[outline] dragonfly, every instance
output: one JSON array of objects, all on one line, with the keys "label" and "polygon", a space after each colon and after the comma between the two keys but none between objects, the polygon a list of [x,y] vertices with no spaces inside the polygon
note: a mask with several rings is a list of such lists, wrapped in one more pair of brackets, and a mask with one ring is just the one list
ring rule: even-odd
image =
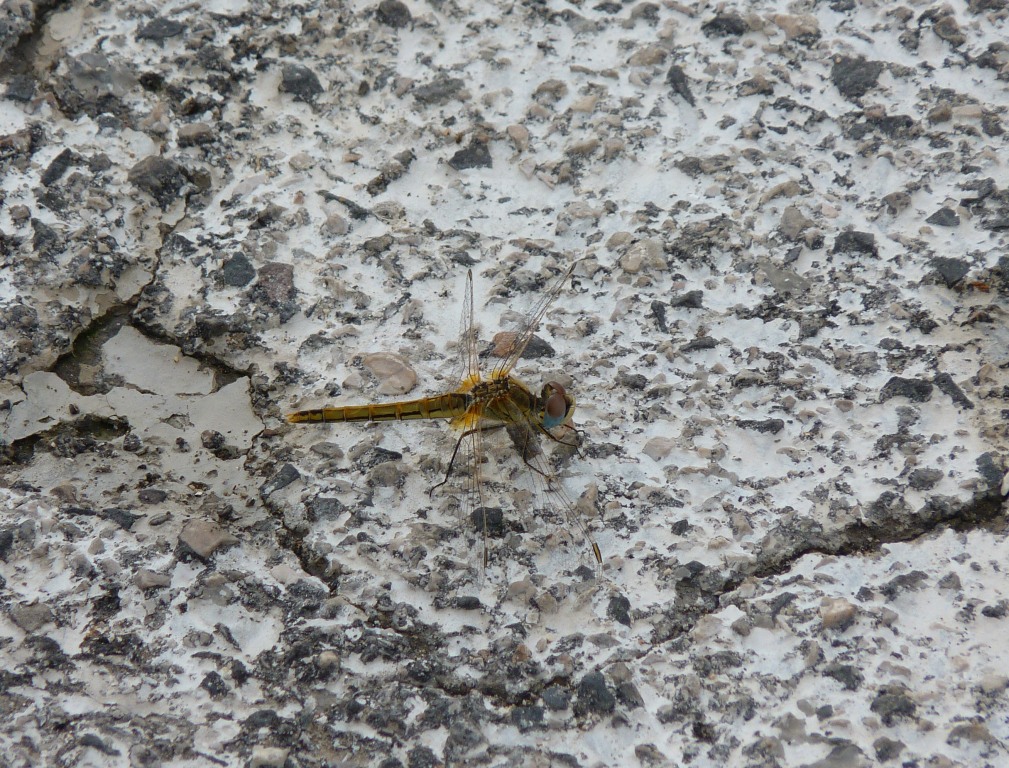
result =
[{"label": "dragonfly", "polygon": [[460,332],[461,380],[454,390],[438,395],[396,402],[333,406],[296,411],[287,415],[287,421],[297,424],[325,424],[337,422],[376,422],[443,419],[460,433],[449,461],[445,479],[430,489],[430,494],[447,482],[461,455],[466,465],[465,505],[474,509],[477,525],[482,520],[484,570],[488,565],[489,525],[482,471],[484,434],[504,428],[511,438],[541,497],[538,502],[546,513],[558,514],[588,542],[597,565],[602,566],[601,551],[561,484],[544,460],[540,444],[541,437],[560,444],[578,447],[564,438],[577,432],[573,424],[575,400],[559,382],[545,382],[538,394],[511,373],[532,339],[546,312],[561,293],[577,266],[576,262],[565,270],[537,300],[521,322],[501,360],[485,374],[481,369],[474,310],[472,269],[467,271]]}]

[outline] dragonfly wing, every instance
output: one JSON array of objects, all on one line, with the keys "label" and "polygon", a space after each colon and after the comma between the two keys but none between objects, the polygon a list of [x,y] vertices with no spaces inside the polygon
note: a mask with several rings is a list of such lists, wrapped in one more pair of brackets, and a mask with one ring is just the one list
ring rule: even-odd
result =
[{"label": "dragonfly wing", "polygon": [[567,268],[563,274],[553,282],[549,288],[542,294],[536,303],[526,316],[517,332],[510,351],[503,361],[495,366],[492,377],[504,376],[514,367],[535,333],[543,317],[553,302],[563,290],[567,282],[573,273],[578,261]]},{"label": "dragonfly wing", "polygon": [[526,475],[533,487],[534,495],[534,513],[552,517],[563,524],[572,538],[588,543],[598,566],[602,564],[601,552],[581,513],[564,488],[562,483],[553,470],[541,445],[540,437],[542,430],[528,417],[524,423],[509,425],[508,432],[527,470]]},{"label": "dragonfly wing", "polygon": [[463,365],[462,378],[474,380],[478,379],[480,374],[477,344],[477,333],[474,315],[473,280],[471,268],[467,273],[462,315],[460,326],[459,348]]},{"label": "dragonfly wing", "polygon": [[487,501],[485,497],[482,473],[483,445],[483,430],[474,426],[466,431],[462,438],[462,458],[465,466],[466,478],[463,487],[463,496],[461,506],[464,524],[475,524],[478,529],[477,533],[481,541],[480,547],[482,567],[485,571],[489,561],[489,526]]}]

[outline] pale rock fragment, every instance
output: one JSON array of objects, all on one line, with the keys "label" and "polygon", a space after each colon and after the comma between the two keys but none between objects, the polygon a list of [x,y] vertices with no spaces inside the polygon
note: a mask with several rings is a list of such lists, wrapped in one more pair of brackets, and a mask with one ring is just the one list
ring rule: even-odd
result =
[{"label": "pale rock fragment", "polygon": [[672,439],[665,437],[658,436],[650,439],[643,447],[642,452],[654,461],[660,461],[668,455],[673,449],[675,444]]},{"label": "pale rock fragment", "polygon": [[402,395],[413,389],[417,382],[417,374],[404,358],[398,354],[386,352],[366,354],[362,360],[363,366],[379,380],[378,393],[384,395]]},{"label": "pale rock fragment", "polygon": [[630,246],[620,258],[620,267],[629,274],[636,274],[645,270],[661,269],[666,266],[663,256],[663,250],[661,242],[654,238],[643,238]]},{"label": "pale rock fragment", "polygon": [[507,127],[506,132],[517,150],[524,151],[528,149],[530,135],[528,130],[522,125],[513,124]]},{"label": "pale rock fragment", "polygon": [[179,542],[187,547],[195,554],[202,559],[207,559],[218,549],[238,543],[238,539],[218,526],[206,520],[194,519],[188,522],[179,537]]},{"label": "pale rock fragment", "polygon": [[857,607],[843,598],[825,598],[820,607],[820,614],[824,628],[842,630],[847,628],[854,621],[857,614]]},{"label": "pale rock fragment", "polygon": [[784,32],[787,39],[791,40],[797,38],[809,36],[819,36],[820,30],[816,17],[810,14],[775,14],[770,19]]},{"label": "pale rock fragment", "polygon": [[171,585],[171,576],[141,567],[133,577],[133,582],[136,587],[142,591],[154,588],[165,587]]}]

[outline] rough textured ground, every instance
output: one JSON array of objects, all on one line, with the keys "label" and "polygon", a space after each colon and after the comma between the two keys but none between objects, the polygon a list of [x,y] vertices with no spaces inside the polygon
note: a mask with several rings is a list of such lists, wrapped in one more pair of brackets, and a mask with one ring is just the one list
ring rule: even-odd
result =
[{"label": "rough textured ground", "polygon": [[[52,11],[24,0],[0,1],[0,765],[261,766],[385,765],[1004,766],[1009,742],[1009,548],[1004,523],[1009,455],[1009,125],[1009,2],[926,3],[424,2],[64,4]],[[580,259],[517,372],[534,386],[557,379],[577,397],[581,450],[552,456],[554,471],[605,556],[600,570],[577,526],[539,510],[504,434],[486,434],[488,500],[504,512],[490,529],[489,562],[455,481],[433,495],[455,440],[444,424],[290,426],[281,417],[295,408],[420,396],[451,389],[466,268],[473,268],[481,341],[513,326],[554,278]]]}]

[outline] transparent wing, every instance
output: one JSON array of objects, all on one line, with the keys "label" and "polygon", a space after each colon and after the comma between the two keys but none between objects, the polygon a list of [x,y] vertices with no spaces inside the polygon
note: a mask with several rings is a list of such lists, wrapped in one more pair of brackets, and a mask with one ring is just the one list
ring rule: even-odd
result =
[{"label": "transparent wing", "polygon": [[551,524],[561,524],[570,536],[587,545],[597,566],[602,567],[601,552],[581,513],[566,492],[560,479],[552,469],[541,447],[540,438],[541,429],[533,422],[531,417],[527,417],[524,423],[516,422],[508,427],[509,435],[514,443],[534,493],[532,512],[542,517],[552,518]]},{"label": "transparent wing", "polygon": [[460,378],[466,378],[479,379],[480,374],[476,327],[474,316],[473,277],[471,268],[467,273],[463,304],[463,310],[460,325],[459,347],[463,368]]},{"label": "transparent wing", "polygon": [[473,279],[472,270],[467,270],[458,335],[458,346],[451,372],[451,386],[455,387],[460,383],[471,377],[479,375],[479,363],[473,305]]},{"label": "transparent wing", "polygon": [[[481,574],[485,573],[489,560],[489,528],[487,503],[485,498],[482,474],[483,440],[483,430],[474,428],[464,439],[466,443],[464,447],[466,453],[465,458],[468,474],[462,506],[464,525],[478,525],[477,534],[481,540],[480,550]],[[476,514],[479,510],[480,516]]]},{"label": "transparent wing", "polygon": [[492,378],[506,375],[516,364],[535,333],[542,319],[550,306],[563,290],[567,282],[573,273],[578,262],[574,262],[551,285],[541,296],[529,312],[518,330],[509,354],[493,368]]},{"label": "transparent wing", "polygon": [[[460,435],[445,478],[436,488],[452,480],[457,489],[459,508],[460,524],[465,527],[475,524],[482,541],[481,552],[482,570],[486,570],[489,558],[488,553],[489,531],[482,474],[483,441],[483,429],[465,426],[470,423],[476,424],[480,422],[482,415],[482,408],[477,404],[461,418],[453,422],[456,427],[464,430]],[[479,510],[483,510],[481,518],[475,513]]]}]

